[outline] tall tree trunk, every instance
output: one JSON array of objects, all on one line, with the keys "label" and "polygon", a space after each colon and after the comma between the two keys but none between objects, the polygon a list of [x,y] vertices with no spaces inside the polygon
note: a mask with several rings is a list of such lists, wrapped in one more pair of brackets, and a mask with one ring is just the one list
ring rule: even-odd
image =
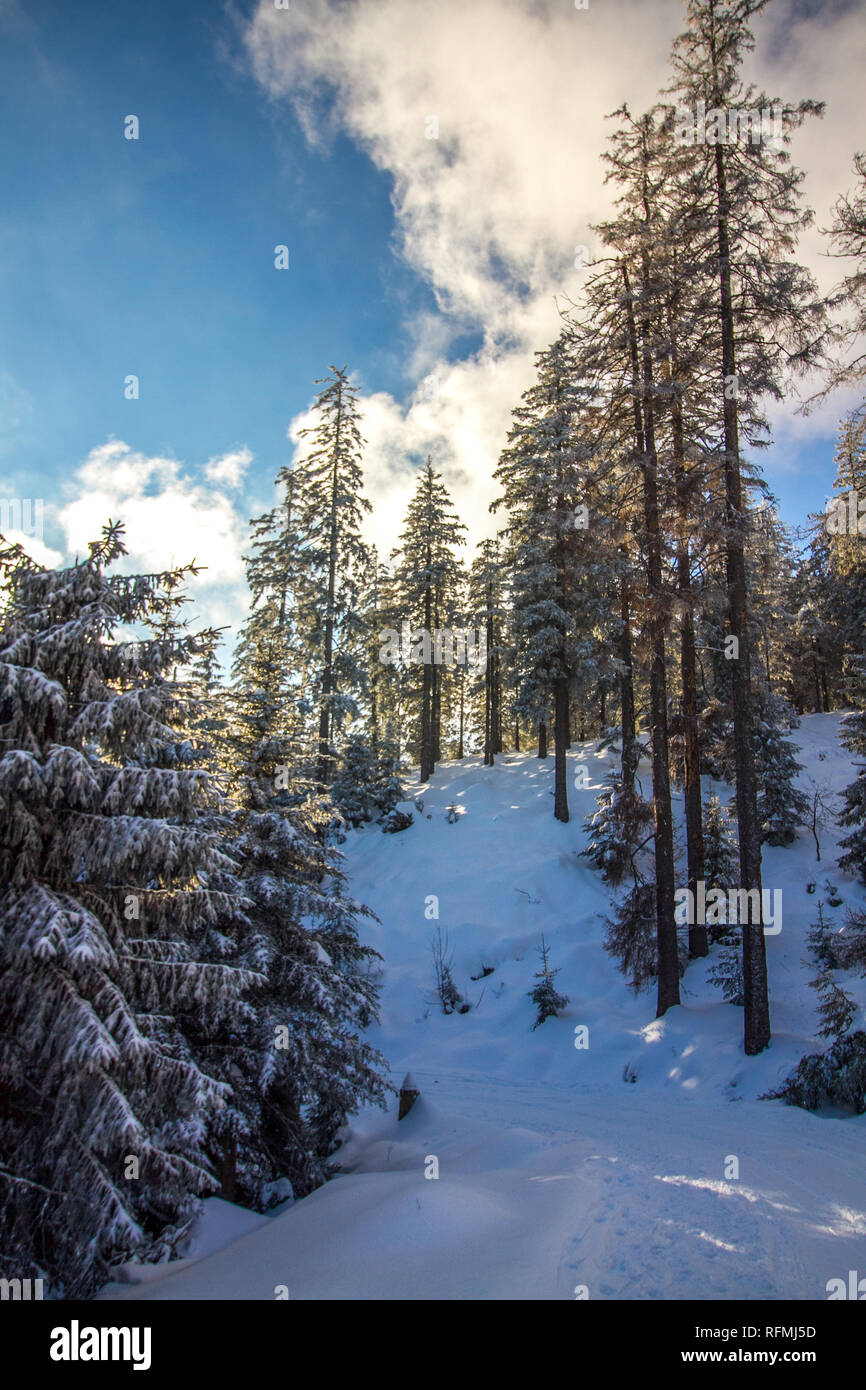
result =
[{"label": "tall tree trunk", "polygon": [[220,1190],[219,1195],[222,1200],[233,1203],[235,1199],[237,1158],[237,1143],[235,1134],[228,1134],[224,1140],[220,1165]]},{"label": "tall tree trunk", "polygon": [[538,759],[544,759],[547,757],[547,725],[545,721],[540,721],[538,727]]},{"label": "tall tree trunk", "polygon": [[620,678],[621,722],[622,739],[621,770],[624,792],[633,792],[638,759],[636,739],[634,685],[633,678],[629,591],[627,575],[623,574],[620,591],[620,614],[622,627],[620,639],[620,656],[623,668]]},{"label": "tall tree trunk", "polygon": [[[723,400],[726,537],[726,567],[730,628],[738,646],[732,664],[732,689],[741,888],[757,891],[761,902],[761,847],[758,814],[751,684],[743,504],[738,431],[738,404],[733,392],[725,391]],[[744,1047],[747,1055],[757,1055],[768,1045],[771,1036],[765,942],[761,913],[758,922],[742,923],[744,1002]],[[730,266],[729,210],[724,145],[714,146],[716,178],[722,373],[725,383],[736,380],[735,330]]]},{"label": "tall tree trunk", "polygon": [[[424,663],[422,677],[421,742],[420,755],[420,779],[423,783],[429,780],[435,768],[435,759],[433,755],[433,679],[432,650],[430,651],[431,661]],[[425,588],[424,603],[424,630],[430,635],[432,643],[432,597],[429,578]],[[428,544],[427,554],[428,558],[427,571],[429,576],[430,564],[430,548]]]},{"label": "tall tree trunk", "polygon": [[442,687],[442,666],[434,663],[432,670],[432,754],[434,767],[442,758],[441,740],[441,709]]},{"label": "tall tree trunk", "polygon": [[[658,494],[658,469],[655,435],[651,346],[646,310],[642,315],[640,353],[634,319],[632,293],[627,268],[623,263],[633,380],[636,448],[643,478],[644,527],[646,535],[646,564],[649,612],[648,623],[651,650],[650,695],[651,746],[652,750],[658,970],[657,1017],[679,1002],[679,966],[675,908],[675,870],[670,782],[665,653],[665,621],[662,590],[662,549]],[[651,279],[644,251],[643,282],[647,288]]]},{"label": "tall tree trunk", "polygon": [[[688,482],[685,457],[681,403],[675,398],[672,410],[672,440],[680,531],[677,543],[677,587],[682,601],[680,655],[684,741],[684,802],[687,842],[688,884],[692,902],[696,902],[697,884],[704,879],[704,855],[698,714],[697,707],[695,630],[691,598],[691,570],[687,528],[688,518]],[[708,955],[708,935],[705,923],[690,923],[688,936],[690,957],[696,958]]]},{"label": "tall tree trunk", "polygon": [[341,387],[337,413],[332,474],[332,486],[329,522],[329,547],[328,598],[325,619],[324,666],[323,671],[319,728],[319,751],[318,780],[326,788],[330,783],[333,770],[333,760],[331,752],[332,722],[331,697],[334,692],[333,654],[334,640],[336,580],[338,556],[338,494],[341,426],[342,422],[342,391]]},{"label": "tall tree trunk", "polygon": [[562,822],[569,822],[567,790],[568,707],[568,679],[562,675],[554,683],[555,791],[555,803],[554,812],[555,818]]}]

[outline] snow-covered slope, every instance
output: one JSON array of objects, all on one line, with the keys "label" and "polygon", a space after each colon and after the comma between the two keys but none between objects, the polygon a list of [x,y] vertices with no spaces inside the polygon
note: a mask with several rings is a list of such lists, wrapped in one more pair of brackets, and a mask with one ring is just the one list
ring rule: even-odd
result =
[{"label": "snow-covered slope", "polygon": [[[345,845],[352,892],[381,918],[364,929],[384,958],[381,1025],[371,1035],[389,1059],[397,1085],[409,1068],[422,1095],[407,1119],[372,1111],[354,1120],[341,1153],[341,1176],[217,1251],[140,1285],[110,1287],[102,1297],[269,1299],[284,1285],[291,1298],[748,1298],[824,1299],[827,1280],[866,1270],[866,1118],[821,1117],[757,1097],[787,1075],[803,1053],[821,1049],[804,939],[828,873],[849,906],[862,902],[862,892],[835,868],[837,831],[821,831],[821,864],[808,831],[790,849],[765,849],[764,887],[782,890],[782,932],[767,939],[774,1039],[764,1055],[747,1059],[741,1044],[742,1015],[706,981],[708,962],[691,963],[682,983],[682,1005],[656,1021],[653,994],[634,997],[602,945],[609,892],[578,853],[585,842],[583,822],[612,758],[586,745],[573,748],[568,761],[590,767],[590,787],[569,791],[572,820],[565,826],[552,819],[553,760],[507,754],[490,770],[478,758],[440,766],[429,786],[416,790],[425,805],[408,831],[385,836],[375,826],[352,834]],[[806,767],[800,784],[842,786],[852,778],[850,757],[838,746],[838,716],[809,716],[795,735]],[[450,935],[455,981],[472,1009],[444,1017],[432,1001],[431,932],[438,926]],[[569,1007],[534,1031],[530,999],[542,931]],[[845,986],[864,1004],[864,982],[845,979]],[[575,1047],[575,1028],[588,1027],[588,1048]],[[845,906],[826,909],[829,920],[841,922]],[[461,812],[454,824],[445,817],[450,804]]]}]

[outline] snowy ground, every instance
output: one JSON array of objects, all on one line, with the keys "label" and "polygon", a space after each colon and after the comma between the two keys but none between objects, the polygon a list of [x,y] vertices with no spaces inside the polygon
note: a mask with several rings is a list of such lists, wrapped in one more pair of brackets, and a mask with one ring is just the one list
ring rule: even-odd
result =
[{"label": "snowy ground", "polygon": [[[757,1097],[787,1075],[804,1053],[821,1049],[804,939],[828,874],[849,906],[863,903],[862,891],[835,867],[837,833],[831,825],[821,833],[821,864],[808,830],[790,849],[765,849],[764,887],[783,890],[783,931],[767,940],[774,1042],[762,1056],[747,1059],[742,1048],[742,1015],[706,981],[707,962],[691,964],[681,984],[683,1004],[656,1021],[653,993],[634,997],[601,945],[609,896],[599,877],[577,853],[586,841],[582,822],[613,759],[587,744],[570,752],[570,824],[552,819],[553,760],[507,754],[490,770],[478,758],[440,766],[409,831],[387,836],[374,827],[350,835],[345,848],[352,892],[382,919],[363,930],[383,956],[382,1023],[370,1036],[389,1059],[397,1085],[410,1069],[422,1096],[404,1122],[375,1110],[354,1120],[341,1153],[342,1174],[304,1200],[266,1219],[211,1201],[190,1257],[181,1264],[142,1271],[143,1282],[108,1287],[102,1298],[271,1299],[282,1285],[291,1299],[622,1299],[826,1299],[826,1281],[866,1269],[865,1118],[821,1117]],[[806,767],[800,784],[842,786],[852,779],[851,759],[838,745],[838,716],[814,715],[795,734]],[[431,1002],[430,895],[438,897],[439,925],[450,933],[455,980],[472,1010],[444,1017]],[[569,1007],[533,1032],[532,984],[542,930]],[[582,762],[590,768],[590,787],[574,790],[572,772]],[[866,1005],[866,984],[843,977],[845,987]],[[589,1048],[575,1048],[575,1028],[589,1027]],[[463,812],[454,825],[444,815],[452,802]],[[825,914],[841,926],[843,905]],[[483,964],[495,971],[477,982]]]}]

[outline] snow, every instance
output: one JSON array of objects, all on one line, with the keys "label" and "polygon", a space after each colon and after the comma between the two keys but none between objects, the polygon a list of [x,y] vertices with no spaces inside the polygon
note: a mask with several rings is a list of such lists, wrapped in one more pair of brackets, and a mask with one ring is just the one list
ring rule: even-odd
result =
[{"label": "snow", "polygon": [[[145,1284],[108,1286],[101,1298],[273,1299],[285,1285],[291,1299],[572,1299],[586,1292],[590,1299],[826,1299],[826,1281],[866,1269],[866,1187],[862,1178],[866,1117],[821,1116],[757,1098],[784,1078],[805,1053],[823,1050],[805,941],[828,875],[848,906],[863,904],[863,891],[835,866],[839,832],[831,825],[821,831],[821,864],[807,829],[790,848],[765,848],[764,887],[782,890],[782,932],[766,937],[774,1040],[765,1054],[747,1059],[742,1048],[742,1015],[706,979],[709,961],[690,964],[682,983],[682,1005],[656,1020],[653,993],[634,996],[601,945],[610,892],[578,852],[587,840],[582,823],[615,756],[585,743],[569,753],[569,825],[553,820],[553,760],[509,753],[488,769],[476,758],[440,765],[430,783],[410,788],[425,804],[411,829],[391,836],[370,825],[349,835],[344,846],[351,893],[374,909],[381,923],[362,922],[361,935],[383,954],[382,1022],[369,1035],[389,1059],[395,1083],[409,1070],[421,1094],[410,1114],[398,1125],[396,1095],[388,1114],[367,1110],[347,1128],[339,1176],[307,1198],[258,1223],[243,1233],[223,1224],[221,1250],[208,1241],[182,1264],[159,1266]],[[828,782],[837,790],[852,779],[852,757],[838,746],[839,715],[811,715],[793,735],[805,767],[799,786]],[[472,1009],[445,1017],[431,1000],[430,936],[437,926],[448,932],[455,981]],[[530,999],[542,930],[568,1006],[533,1032],[534,1008]],[[864,1027],[865,982],[839,977],[861,1007],[854,1027]],[[590,786],[574,789],[574,771],[581,762],[590,767]],[[588,1027],[588,1048],[574,1046],[578,1026]],[[445,818],[452,802],[463,812],[454,824]],[[824,913],[838,927],[845,906]]]}]

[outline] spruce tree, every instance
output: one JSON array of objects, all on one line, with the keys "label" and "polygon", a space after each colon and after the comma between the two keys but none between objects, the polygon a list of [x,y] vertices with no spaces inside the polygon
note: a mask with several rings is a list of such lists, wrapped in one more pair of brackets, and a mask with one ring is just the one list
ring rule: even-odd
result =
[{"label": "spruce tree", "polygon": [[411,704],[421,782],[428,781],[434,770],[439,754],[443,667],[435,646],[435,632],[448,627],[459,603],[460,579],[457,547],[463,544],[465,528],[452,510],[451,499],[429,457],[419,475],[416,488],[408,508],[398,546],[394,553],[393,597],[400,616],[399,630],[402,638],[403,622],[409,623],[411,644],[406,681],[406,697]]},{"label": "spruce tree", "polygon": [[866,885],[866,657],[858,660],[857,697],[862,706],[842,720],[840,737],[844,747],[865,760],[857,765],[858,771],[856,778],[842,792],[843,805],[839,815],[839,824],[850,832],[839,842],[843,852],[838,861],[840,867],[854,873]]},{"label": "spruce tree", "polygon": [[[715,235],[715,255],[707,261],[719,293],[713,317],[718,378],[725,388],[720,401],[726,525],[725,542],[729,632],[736,640],[736,658],[730,663],[737,776],[737,804],[742,887],[752,890],[761,887],[761,851],[753,736],[752,665],[745,553],[746,523],[741,456],[741,397],[753,408],[763,394],[780,394],[779,378],[793,368],[805,368],[817,361],[826,336],[825,309],[810,276],[791,259],[798,233],[810,220],[799,204],[800,172],[793,168],[786,148],[792,129],[823,108],[812,101],[782,106],[783,133],[780,141],[697,141],[688,148],[696,180],[707,188],[706,225]],[[742,61],[755,44],[748,23],[765,5],[767,0],[688,0],[686,26],[673,47],[674,92],[687,109],[728,112],[781,105],[743,85],[741,78]],[[770,1032],[765,946],[762,925],[748,923],[743,932],[745,1001],[744,1040],[746,1054],[757,1054],[769,1044]]]},{"label": "spruce tree", "polygon": [[360,607],[360,581],[368,556],[361,532],[363,517],[372,507],[363,494],[362,441],[356,387],[350,382],[347,368],[330,367],[330,376],[315,384],[322,385],[313,407],[316,423],[300,432],[300,439],[310,442],[306,453],[296,462],[299,522],[302,550],[301,572],[297,575],[301,637],[306,644],[311,670],[311,695],[318,709],[318,745],[317,778],[321,786],[327,787],[334,772],[336,752],[332,742],[347,716],[357,714],[357,699],[365,684]]},{"label": "spruce tree", "polygon": [[555,975],[559,973],[559,968],[551,970],[548,963],[549,949],[542,935],[539,952],[543,968],[535,974],[537,982],[528,995],[536,1006],[537,1014],[533,1027],[533,1031],[550,1017],[558,1015],[559,1011],[567,1006],[569,999],[557,991],[554,984]]},{"label": "spruce tree", "polygon": [[[125,553],[121,526],[109,524],[83,561],[57,572],[36,567],[13,546],[0,554],[6,588],[0,633],[2,776],[0,951],[0,1152],[0,1218],[5,1276],[47,1278],[54,1296],[87,1297],[116,1262],[166,1251],[197,1212],[196,1197],[217,1185],[207,1159],[208,1134],[226,1104],[229,1088],[198,1063],[196,1041],[245,1011],[244,992],[257,980],[255,970],[242,968],[222,932],[239,930],[243,919],[230,863],[207,824],[218,802],[207,772],[188,757],[189,745],[167,721],[178,709],[178,690],[168,674],[208,648],[207,639],[183,633],[173,620],[183,582],[193,568],[147,575],[109,573]],[[157,628],[164,635],[131,640],[123,633]]]}]

